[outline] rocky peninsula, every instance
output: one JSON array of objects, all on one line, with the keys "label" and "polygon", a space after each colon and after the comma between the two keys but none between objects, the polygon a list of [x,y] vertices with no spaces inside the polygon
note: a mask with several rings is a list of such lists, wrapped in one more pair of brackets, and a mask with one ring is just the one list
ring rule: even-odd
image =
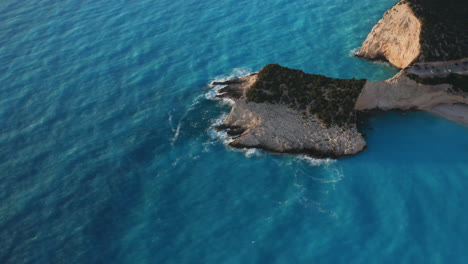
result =
[{"label": "rocky peninsula", "polygon": [[218,84],[228,84],[219,93],[218,97],[234,99],[235,103],[225,123],[218,128],[227,130],[228,134],[234,137],[231,146],[241,148],[258,148],[273,152],[288,153],[301,153],[322,158],[328,157],[335,158],[351,155],[362,151],[366,145],[362,135],[358,131],[356,125],[356,114],[354,110],[355,102],[366,81],[353,79],[345,80],[329,78],[319,75],[307,74],[299,70],[290,69],[276,64],[272,64],[264,67],[256,74]]},{"label": "rocky peninsula", "polygon": [[[357,126],[357,113],[372,110],[425,110],[453,121],[468,125],[468,37],[465,17],[468,13],[468,4],[459,0],[448,0],[443,3],[454,2],[444,9],[437,0],[402,0],[393,6],[372,30],[356,56],[372,60],[384,60],[403,70],[392,78],[382,81],[375,81],[329,78],[322,75],[308,74],[300,70],[291,69],[275,64],[266,65],[257,73],[248,76],[214,84],[225,85],[219,92],[218,97],[232,99],[235,103],[228,117],[218,129],[225,130],[233,139],[230,146],[241,148],[258,148],[269,151],[283,153],[302,153],[321,158],[338,158],[355,154],[365,149],[366,143]],[[433,37],[434,32],[442,28],[446,30]],[[453,12],[451,17],[445,17],[449,12]],[[434,11],[434,6],[441,9]]]}]

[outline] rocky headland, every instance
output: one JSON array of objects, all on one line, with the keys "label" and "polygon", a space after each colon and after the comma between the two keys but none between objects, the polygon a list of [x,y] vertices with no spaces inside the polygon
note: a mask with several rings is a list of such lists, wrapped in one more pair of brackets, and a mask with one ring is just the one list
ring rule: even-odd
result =
[{"label": "rocky headland", "polygon": [[385,13],[384,17],[376,24],[356,55],[356,56],[372,60],[382,60],[387,61],[398,68],[402,68],[406,67],[418,57],[421,49],[420,36],[422,26],[420,21],[415,15],[408,3],[403,3],[395,6]]},{"label": "rocky headland", "polygon": [[225,130],[234,138],[229,145],[240,148],[258,148],[273,152],[288,153],[302,153],[321,158],[327,157],[338,158],[355,154],[365,149],[366,143],[363,136],[358,130],[357,113],[373,110],[425,110],[453,121],[468,125],[468,28],[467,23],[468,5],[465,0],[446,0],[443,4],[435,0],[402,0],[392,7],[372,30],[356,56],[372,60],[384,60],[403,70],[392,78],[382,81],[374,81],[330,78],[272,64],[265,66],[257,73],[227,81],[213,84],[226,86],[219,90],[218,98],[231,98],[235,103],[228,117],[218,129]]},{"label": "rocky headland", "polygon": [[454,60],[468,58],[468,18],[468,2],[464,0],[401,0],[386,12],[383,17],[374,27],[364,42],[356,56],[371,60],[384,60],[401,69],[407,67],[416,62],[430,62]]},{"label": "rocky headland", "polygon": [[278,153],[301,153],[321,158],[337,158],[355,154],[367,147],[363,136],[358,130],[356,114],[360,111],[377,110],[426,110],[460,123],[468,124],[468,93],[455,89],[452,84],[446,83],[431,85],[422,84],[408,77],[406,71],[402,71],[393,78],[383,81],[372,81],[349,79],[334,79],[319,75],[307,74],[299,70],[290,69],[276,64],[264,66],[257,74],[214,84],[227,86],[219,90],[218,98],[230,98],[235,102],[226,120],[218,129],[226,131],[233,139],[229,146],[240,148],[257,148]]},{"label": "rocky headland", "polygon": [[219,128],[227,131],[233,138],[231,146],[241,148],[258,148],[269,151],[284,153],[301,153],[322,158],[328,157],[337,158],[354,154],[363,150],[366,144],[361,133],[357,130],[354,104],[366,80],[346,80],[334,79],[319,75],[307,74],[301,71],[282,67],[276,64],[272,64],[264,67],[256,74],[217,84],[228,84],[219,93],[218,97],[231,99],[236,101],[224,123]]}]

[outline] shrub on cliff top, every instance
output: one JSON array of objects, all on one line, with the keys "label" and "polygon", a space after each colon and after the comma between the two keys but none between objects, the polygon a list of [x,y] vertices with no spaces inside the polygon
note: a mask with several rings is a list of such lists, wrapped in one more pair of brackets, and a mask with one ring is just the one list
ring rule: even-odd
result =
[{"label": "shrub on cliff top", "polygon": [[468,0],[403,0],[398,3],[409,3],[416,16],[420,19],[423,25],[421,35],[421,51],[424,61],[454,60],[468,57]]},{"label": "shrub on cliff top", "polygon": [[354,105],[366,81],[366,80],[328,78],[322,75],[307,74],[300,70],[283,67],[277,64],[270,64],[259,70],[257,81],[251,86],[247,92],[247,100],[259,103],[267,102],[270,103],[280,103],[288,105],[293,109],[304,110],[319,117],[326,125],[336,124],[341,126],[355,123],[355,114]]}]

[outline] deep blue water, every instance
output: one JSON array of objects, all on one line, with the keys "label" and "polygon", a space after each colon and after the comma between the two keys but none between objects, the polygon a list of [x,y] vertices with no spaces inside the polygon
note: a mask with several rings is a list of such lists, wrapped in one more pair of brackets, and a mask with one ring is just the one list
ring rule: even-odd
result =
[{"label": "deep blue water", "polygon": [[372,27],[396,0],[299,0],[243,1],[224,0],[92,1],[88,0],[36,1],[2,0],[0,7],[0,263],[468,263],[468,128],[424,113],[386,113],[372,118],[366,132],[369,149],[356,156],[336,161],[321,161],[303,157],[269,154],[258,151],[236,151],[225,146],[223,138],[212,129],[230,107],[210,99],[210,81],[255,71],[267,63],[277,63],[309,72],[344,78],[387,79],[397,72],[390,67],[353,58],[351,54],[362,42]]}]

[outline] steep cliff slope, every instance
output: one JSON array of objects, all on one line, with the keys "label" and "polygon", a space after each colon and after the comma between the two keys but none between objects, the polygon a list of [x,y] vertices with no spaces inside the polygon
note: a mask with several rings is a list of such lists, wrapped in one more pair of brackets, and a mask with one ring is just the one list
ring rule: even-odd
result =
[{"label": "steep cliff slope", "polygon": [[468,0],[401,0],[384,14],[383,18],[374,27],[358,52],[357,56],[373,60],[385,60],[399,68],[404,68],[416,62],[456,60],[468,57]]},{"label": "steep cliff slope", "polygon": [[383,18],[376,24],[360,49],[357,56],[373,60],[387,60],[393,65],[399,68],[403,68],[407,66],[419,56],[421,48],[420,41],[421,23],[412,10],[408,3],[396,5],[386,12]]}]

